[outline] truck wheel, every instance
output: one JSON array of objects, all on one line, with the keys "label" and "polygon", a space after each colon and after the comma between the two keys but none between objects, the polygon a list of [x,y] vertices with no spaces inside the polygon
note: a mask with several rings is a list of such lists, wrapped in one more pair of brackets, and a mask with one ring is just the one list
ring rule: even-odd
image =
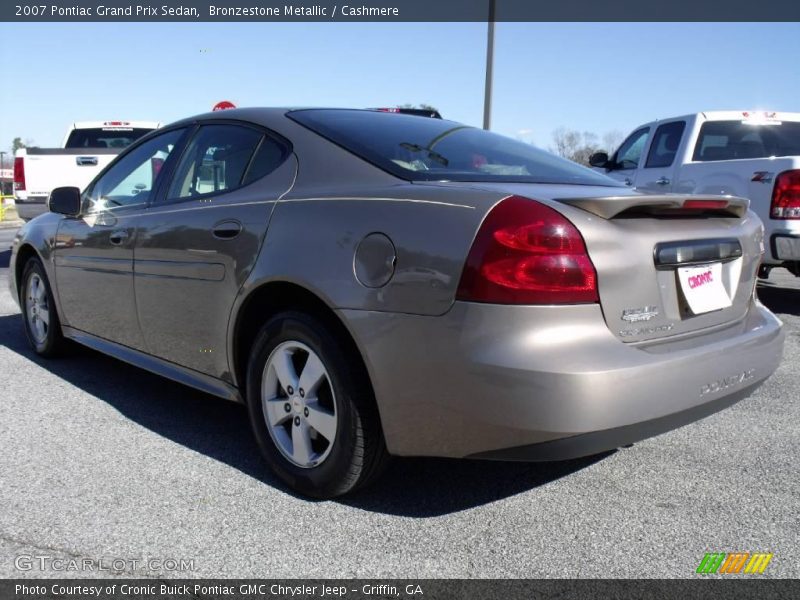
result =
[{"label": "truck wheel", "polygon": [[33,350],[39,355],[45,357],[53,357],[62,352],[66,343],[64,339],[51,288],[41,261],[37,258],[32,258],[27,261],[23,270],[20,289],[20,299],[26,336]]},{"label": "truck wheel", "polygon": [[374,397],[360,361],[323,321],[305,313],[285,312],[273,317],[263,326],[255,341],[248,365],[247,380],[247,398],[252,428],[263,455],[274,472],[293,489],[302,494],[319,498],[332,498],[352,491],[376,478],[388,458]]}]

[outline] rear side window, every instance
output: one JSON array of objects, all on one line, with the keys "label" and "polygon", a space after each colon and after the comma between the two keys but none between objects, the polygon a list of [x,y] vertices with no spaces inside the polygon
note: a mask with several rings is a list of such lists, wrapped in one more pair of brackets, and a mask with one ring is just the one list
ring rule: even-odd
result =
[{"label": "rear side window", "polygon": [[180,161],[167,194],[167,199],[184,199],[229,191],[240,187],[249,164],[264,135],[259,131],[243,126],[223,124],[202,125],[190,142]]},{"label": "rear side window", "polygon": [[618,187],[622,185],[606,176],[525,143],[483,130],[446,120],[375,111],[343,109],[308,109],[289,112],[288,116],[306,127],[385,171],[408,181],[451,181],[561,183]]},{"label": "rear side window", "polygon": [[739,121],[709,121],[702,124],[692,159],[701,162],[728,160],[800,155],[800,122],[777,122],[765,124],[755,124]]},{"label": "rear side window", "polygon": [[76,129],[71,132],[68,137],[65,148],[124,148],[128,146],[138,139],[151,131],[151,129],[135,128],[115,128],[98,128]]},{"label": "rear side window", "polygon": [[269,174],[282,164],[289,154],[289,150],[286,145],[268,136],[264,136],[261,141],[247,169],[242,181],[242,185],[246,185]]},{"label": "rear side window", "polygon": [[676,121],[661,125],[656,130],[647,158],[646,168],[668,167],[673,164],[685,127],[685,121]]}]

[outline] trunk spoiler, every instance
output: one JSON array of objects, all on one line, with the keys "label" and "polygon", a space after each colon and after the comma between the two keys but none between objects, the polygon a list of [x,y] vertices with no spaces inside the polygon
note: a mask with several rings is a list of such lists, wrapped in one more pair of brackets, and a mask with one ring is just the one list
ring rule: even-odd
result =
[{"label": "trunk spoiler", "polygon": [[707,215],[712,216],[744,217],[749,207],[749,200],[733,196],[715,196],[680,194],[643,195],[637,196],[617,196],[574,198],[556,198],[559,202],[582,209],[605,219],[644,216],[658,217]]}]

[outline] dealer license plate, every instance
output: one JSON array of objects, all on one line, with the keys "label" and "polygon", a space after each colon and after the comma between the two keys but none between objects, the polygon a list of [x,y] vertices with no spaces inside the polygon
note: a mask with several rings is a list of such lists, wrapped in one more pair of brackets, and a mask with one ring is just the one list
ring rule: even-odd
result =
[{"label": "dealer license plate", "polygon": [[723,284],[722,277],[722,263],[713,263],[708,265],[689,267],[679,267],[677,271],[682,293],[689,307],[693,314],[701,314],[725,308],[733,304]]}]

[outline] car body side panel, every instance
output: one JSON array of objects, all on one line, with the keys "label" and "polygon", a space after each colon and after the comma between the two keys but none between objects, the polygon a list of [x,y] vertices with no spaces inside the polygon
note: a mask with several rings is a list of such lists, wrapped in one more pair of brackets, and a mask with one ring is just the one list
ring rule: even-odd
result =
[{"label": "car body side panel", "polygon": [[[226,351],[227,317],[240,289],[256,262],[276,200],[291,188],[297,168],[295,156],[291,155],[280,167],[257,182],[225,193],[198,199],[152,205],[137,218],[137,239],[134,255],[134,280],[138,317],[149,352],[172,362],[230,381]],[[222,223],[240,231],[231,239],[221,239],[213,233]]]},{"label": "car body side panel", "polygon": [[[410,194],[421,195],[412,185],[403,190],[387,190],[384,198],[359,198],[354,196],[335,198],[297,196],[295,191],[277,205],[266,241],[254,273],[256,280],[283,279],[314,286],[333,308],[348,308],[424,314],[444,314],[452,304],[459,277],[474,234],[484,214],[470,203],[447,202],[445,197],[440,200],[412,198]],[[354,273],[354,261],[359,244],[371,233],[382,233],[391,240],[396,251],[394,274],[383,287],[368,287],[359,282]],[[498,194],[484,195],[492,201],[499,198]],[[438,194],[426,193],[426,198],[434,198]]]}]

